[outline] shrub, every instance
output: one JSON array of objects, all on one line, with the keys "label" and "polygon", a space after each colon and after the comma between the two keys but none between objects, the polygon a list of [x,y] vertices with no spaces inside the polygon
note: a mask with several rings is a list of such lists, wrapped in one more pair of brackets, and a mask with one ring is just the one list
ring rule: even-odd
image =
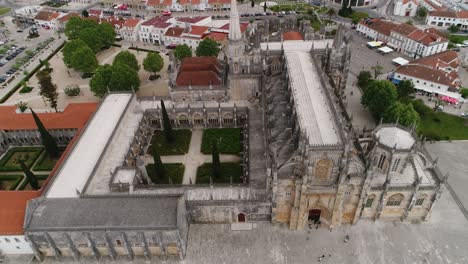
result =
[{"label": "shrub", "polygon": [[80,93],[80,88],[77,86],[69,86],[65,88],[64,91],[67,96],[78,96]]},{"label": "shrub", "polygon": [[28,86],[24,85],[26,86],[23,86],[23,88],[21,88],[19,92],[20,94],[24,93],[28,93],[32,91],[33,89],[33,87]]},{"label": "shrub", "polygon": [[15,105],[21,110],[19,111],[24,112],[28,107],[28,106],[27,102],[20,101]]},{"label": "shrub", "polygon": [[429,113],[432,112],[432,109],[426,105],[424,103],[421,99],[417,99],[412,102],[413,108],[421,115],[419,116],[424,116]]},{"label": "shrub", "polygon": [[466,98],[464,99],[468,98],[468,88],[462,88],[460,91],[461,94],[463,98]]}]

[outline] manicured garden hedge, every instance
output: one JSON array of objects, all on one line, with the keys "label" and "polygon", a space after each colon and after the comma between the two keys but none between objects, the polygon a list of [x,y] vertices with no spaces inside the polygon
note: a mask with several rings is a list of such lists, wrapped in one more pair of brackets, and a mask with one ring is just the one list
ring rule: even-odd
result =
[{"label": "manicured garden hedge", "polygon": [[7,153],[0,160],[0,171],[22,171],[22,170],[19,164],[15,165],[8,164],[15,153],[20,152],[29,152],[30,154],[27,161],[25,162],[28,167],[31,167],[37,159],[43,150],[43,148],[41,147],[16,147],[9,149]]},{"label": "manicured garden hedge", "polygon": [[[239,163],[221,163],[221,178],[213,178],[213,183],[219,183],[230,184],[232,176],[232,183],[241,183],[242,169],[242,165]],[[197,173],[196,184],[210,184],[210,177],[212,174],[212,163],[205,163],[197,168]]]},{"label": "manicured garden hedge", "polygon": [[218,142],[218,149],[220,153],[227,154],[238,154],[242,151],[241,142],[241,128],[211,128],[203,130],[203,135],[201,148],[201,152],[205,154],[211,154],[212,150],[212,146],[214,142]]},{"label": "manicured garden hedge", "polygon": [[148,150],[148,154],[152,154],[152,145],[156,145],[158,149],[160,155],[183,155],[188,152],[192,132],[187,129],[176,129],[178,130],[173,130],[174,142],[172,143],[167,142],[164,133],[164,131],[160,130],[156,130],[151,140],[151,144]]},{"label": "manicured garden hedge", "polygon": [[158,177],[155,175],[154,170],[154,164],[149,164],[146,166],[148,174],[151,180],[154,184],[170,184],[169,180],[169,176],[171,178],[172,182],[172,184],[182,184],[183,176],[185,168],[184,164],[178,163],[175,163],[171,164],[164,164],[165,169],[166,171],[166,175],[164,178]]},{"label": "manicured garden hedge", "polygon": [[[16,188],[23,178],[23,175],[0,175],[0,186],[4,185],[1,183],[4,182],[11,182],[11,184],[8,190],[15,190]],[[0,190],[2,190],[1,187]]]},{"label": "manicured garden hedge", "polygon": [[[46,180],[49,175],[35,175],[35,176],[38,180],[39,182],[39,184],[42,188],[42,183]],[[29,183],[29,182],[26,177],[25,179],[21,184],[18,189],[19,190],[24,190]]]}]

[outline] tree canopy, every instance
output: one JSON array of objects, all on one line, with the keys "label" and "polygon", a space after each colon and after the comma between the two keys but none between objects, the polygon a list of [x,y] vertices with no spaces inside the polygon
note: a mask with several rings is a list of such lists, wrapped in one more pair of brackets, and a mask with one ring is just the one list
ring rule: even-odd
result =
[{"label": "tree canopy", "polygon": [[385,112],[389,107],[394,105],[397,99],[397,93],[395,88],[393,84],[386,80],[373,80],[369,83],[368,87],[363,90],[363,94],[361,98],[361,103],[369,109],[374,118],[378,120],[382,117]]},{"label": "tree canopy", "polygon": [[115,42],[115,38],[116,34],[114,27],[109,23],[105,22],[98,25],[97,30],[99,33],[102,40],[102,42],[104,45],[104,47],[109,47]]},{"label": "tree canopy", "polygon": [[399,83],[396,85],[398,97],[400,100],[403,99],[410,97],[408,96],[414,93],[414,84],[409,80],[403,80]]},{"label": "tree canopy", "polygon": [[163,68],[164,64],[163,58],[161,57],[159,53],[153,52],[149,52],[143,62],[143,66],[144,70],[155,74],[161,70]]},{"label": "tree canopy", "polygon": [[75,39],[75,40],[68,41],[64,46],[62,50],[63,58],[63,60],[65,64],[68,68],[72,68],[71,66],[72,62],[72,58],[73,52],[74,52],[79,49],[85,47],[87,47],[86,43],[79,39]]},{"label": "tree canopy", "polygon": [[421,19],[424,19],[427,15],[428,13],[426,8],[422,6],[420,6],[417,8],[416,15],[417,17]]},{"label": "tree canopy", "polygon": [[179,60],[181,60],[186,57],[190,57],[192,56],[192,52],[191,48],[187,45],[186,44],[182,44],[177,46],[174,51],[174,56]]},{"label": "tree canopy", "polygon": [[460,29],[460,27],[456,26],[458,25],[453,24],[447,28],[449,32],[453,33],[457,33]]},{"label": "tree canopy", "polygon": [[374,79],[377,79],[378,76],[383,73],[383,69],[384,69],[382,65],[377,64],[377,65],[371,67],[372,72],[373,70],[374,75]]},{"label": "tree canopy", "polygon": [[131,68],[127,64],[119,63],[112,66],[112,74],[109,83],[109,89],[112,91],[133,91],[131,90],[138,91],[140,84],[140,80],[137,72]]},{"label": "tree canopy", "polygon": [[86,47],[81,47],[72,53],[71,64],[72,68],[82,73],[91,73],[95,71],[98,66],[98,62],[95,55],[91,49],[89,47],[85,46]]},{"label": "tree canopy", "polygon": [[64,31],[69,40],[80,39],[86,43],[94,52],[99,52],[102,48],[107,47],[114,43],[115,39],[115,31],[111,24],[107,23],[103,23],[99,24],[92,20],[86,19],[82,19],[79,17],[72,17],[67,23]]},{"label": "tree canopy", "polygon": [[78,39],[82,40],[84,42],[92,49],[94,53],[96,53],[102,49],[104,45],[102,40],[97,29],[95,28],[83,28],[78,34]]},{"label": "tree canopy", "polygon": [[387,122],[396,122],[398,119],[398,123],[408,127],[412,125],[413,124],[418,125],[420,122],[420,117],[417,111],[416,111],[411,103],[409,103],[405,105],[400,102],[395,102],[393,105],[386,110],[383,116],[384,121]]},{"label": "tree canopy", "polygon": [[140,67],[137,60],[135,55],[132,53],[128,51],[120,51],[115,57],[113,61],[113,65],[121,64],[125,64],[126,65],[132,69],[136,71],[137,71],[141,68]]},{"label": "tree canopy", "polygon": [[209,38],[206,38],[200,42],[196,50],[196,55],[199,56],[218,56],[218,54],[220,50],[217,42]]},{"label": "tree canopy", "polygon": [[361,89],[365,89],[369,84],[372,79],[372,74],[368,71],[361,71],[357,77],[357,84]]},{"label": "tree canopy", "polygon": [[90,89],[93,93],[96,96],[100,97],[105,96],[103,95],[107,93],[109,84],[112,76],[112,66],[108,64],[98,66],[91,80],[90,81]]},{"label": "tree canopy", "polygon": [[58,96],[57,87],[56,85],[52,83],[52,80],[50,75],[50,71],[46,70],[40,70],[36,75],[39,80],[40,95],[45,98],[49,102],[51,107],[55,109],[56,112],[58,112],[57,108],[58,102]]}]

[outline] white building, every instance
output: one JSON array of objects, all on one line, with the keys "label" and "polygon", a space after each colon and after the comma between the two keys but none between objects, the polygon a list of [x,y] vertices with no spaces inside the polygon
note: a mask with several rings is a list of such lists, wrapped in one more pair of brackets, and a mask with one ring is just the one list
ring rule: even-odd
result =
[{"label": "white building", "polygon": [[447,10],[447,7],[443,4],[440,2],[436,0],[419,0],[419,5],[425,8],[430,12],[431,11],[442,11]]},{"label": "white building", "polygon": [[138,39],[139,35],[138,29],[141,23],[141,20],[137,18],[128,18],[124,23],[121,29],[120,30],[120,34],[124,40],[135,41],[139,40]]},{"label": "white building", "polygon": [[28,255],[28,254],[32,255],[33,251],[24,235],[0,235],[0,254],[11,255],[22,255],[20,254]]},{"label": "white building", "polygon": [[416,0],[396,0],[394,6],[393,15],[400,16],[412,17],[416,15],[416,11],[418,7],[418,1]]},{"label": "white building", "polygon": [[156,44],[163,45],[163,38],[168,28],[170,28],[175,21],[175,19],[171,17],[163,17],[159,16],[150,19],[142,23],[141,24],[138,30],[139,40],[143,42]]},{"label": "white building", "polygon": [[426,29],[420,29],[412,25],[409,25],[405,23],[397,23],[376,18],[377,19],[369,19],[360,21],[356,29],[361,34],[370,39],[384,42],[385,44],[410,57],[415,58],[423,57],[445,51],[448,45],[448,41],[442,33],[432,28]]},{"label": "white building", "polygon": [[457,11],[459,12],[451,11],[437,11],[429,12],[429,13],[426,19],[426,24],[428,25],[442,27],[448,27],[452,25],[456,25],[462,29],[468,29],[468,11],[464,10],[462,11]]},{"label": "white building", "polygon": [[58,18],[66,14],[47,10],[42,10],[38,12],[34,18],[34,20],[35,24],[39,27],[44,27],[42,28],[57,30],[59,27],[59,23]]},{"label": "white building", "polygon": [[418,59],[396,69],[393,76],[393,80],[396,84],[403,80],[412,80],[416,90],[422,91],[430,94],[448,96],[461,101],[461,95],[457,92],[461,83],[458,73],[460,62],[456,52],[452,51],[446,51],[441,53]]}]

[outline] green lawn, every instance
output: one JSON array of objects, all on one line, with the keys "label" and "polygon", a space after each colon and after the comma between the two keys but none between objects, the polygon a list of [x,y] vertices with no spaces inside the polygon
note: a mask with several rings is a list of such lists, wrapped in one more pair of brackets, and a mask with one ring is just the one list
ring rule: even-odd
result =
[{"label": "green lawn", "polygon": [[348,18],[351,18],[352,20],[357,22],[364,18],[368,17],[369,16],[368,13],[364,12],[361,12],[353,11],[352,15]]},{"label": "green lawn", "polygon": [[[232,175],[232,183],[241,183],[242,169],[242,165],[239,163],[221,163],[221,178],[213,178],[213,183],[227,183],[229,184],[231,180]],[[212,163],[206,163],[198,167],[197,172],[196,184],[210,184],[210,177],[212,174]]]},{"label": "green lawn", "polygon": [[[51,171],[54,167],[58,159],[51,159],[48,154],[44,151],[35,164],[32,169],[32,170],[37,171]],[[59,158],[61,155],[60,153]]]},{"label": "green lawn", "polygon": [[418,132],[424,135],[427,139],[438,140],[459,140],[468,139],[468,120],[461,117],[456,116],[441,112],[429,112],[423,115],[420,115],[421,119],[421,123]]},{"label": "green lawn", "polygon": [[449,35],[449,40],[454,43],[458,44],[462,44],[464,42],[462,41],[468,40],[468,36],[466,35]]},{"label": "green lawn", "polygon": [[15,190],[16,188],[23,178],[23,175],[0,175],[0,190]]},{"label": "green lawn", "polygon": [[212,146],[213,142],[218,142],[218,149],[220,153],[229,154],[238,154],[241,150],[241,128],[210,128],[203,131],[202,143],[201,148],[201,152],[205,154],[212,154]]},{"label": "green lawn", "polygon": [[[27,177],[19,187],[18,190],[33,190],[31,186],[29,184],[29,180],[28,182]],[[38,180],[39,186],[42,187],[43,183],[44,183],[48,176],[49,175],[35,175]]]},{"label": "green lawn", "polygon": [[166,170],[166,175],[164,178],[158,177],[155,175],[154,168],[154,164],[149,164],[146,166],[148,174],[151,180],[154,184],[170,184],[169,180],[169,176],[171,178],[172,182],[172,184],[182,184],[183,177],[184,171],[185,168],[183,164],[179,163],[175,163],[173,164],[164,164],[164,166]]},{"label": "green lawn", "polygon": [[7,7],[0,7],[0,15],[3,15],[11,11],[11,8]]},{"label": "green lawn", "polygon": [[0,171],[21,171],[21,167],[18,161],[20,159],[26,160],[25,163],[29,168],[34,163],[42,151],[43,151],[43,147],[16,147],[10,149],[2,158],[0,161]]},{"label": "green lawn", "polygon": [[151,154],[152,150],[152,145],[157,145],[160,155],[182,155],[188,152],[191,136],[191,131],[187,129],[180,129],[178,130],[173,130],[174,142],[172,143],[167,142],[164,135],[164,131],[160,130],[156,130],[151,140],[151,145],[148,149],[148,154]]}]

